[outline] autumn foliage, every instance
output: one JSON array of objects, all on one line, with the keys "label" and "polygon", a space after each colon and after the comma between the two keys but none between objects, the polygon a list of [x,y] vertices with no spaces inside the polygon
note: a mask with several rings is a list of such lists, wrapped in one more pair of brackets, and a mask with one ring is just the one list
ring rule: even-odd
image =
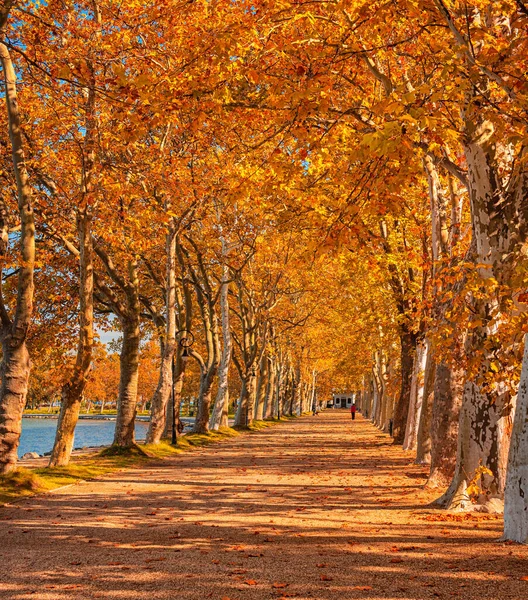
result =
[{"label": "autumn foliage", "polygon": [[[325,406],[335,391],[355,392],[357,405],[374,423],[432,468],[429,485],[447,489],[439,504],[454,508],[486,507],[491,499],[502,499],[526,327],[528,197],[526,139],[528,10],[523,2],[419,0],[378,1],[126,2],[88,0],[73,4],[51,0],[46,3],[3,2],[2,39],[4,74],[14,63],[21,135],[14,135],[7,77],[3,92],[9,109],[0,115],[2,263],[3,389],[0,408],[0,471],[14,467],[24,398],[39,399],[51,385],[62,398],[63,411],[56,446],[72,435],[82,399],[117,402],[116,445],[134,445],[133,421],[140,397],[152,399],[151,442],[159,441],[172,417],[171,404],[191,395],[197,398],[196,432],[227,425],[227,413],[233,411],[236,425]],[[104,328],[118,331],[122,341],[119,359],[93,342]],[[35,221],[35,263],[28,259],[28,205]],[[12,378],[28,380],[14,403]],[[54,456],[59,464],[69,460],[68,443]],[[142,362],[146,347],[150,353],[148,370]],[[17,162],[17,142],[26,159]],[[195,343],[183,352],[190,333]]]}]

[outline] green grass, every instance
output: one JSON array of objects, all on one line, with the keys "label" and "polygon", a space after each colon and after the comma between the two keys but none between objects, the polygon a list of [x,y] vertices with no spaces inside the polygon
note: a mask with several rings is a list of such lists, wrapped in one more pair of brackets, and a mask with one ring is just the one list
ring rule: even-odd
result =
[{"label": "green grass", "polygon": [[128,467],[135,466],[149,459],[146,455],[141,457],[137,454],[125,454],[110,456],[104,456],[99,452],[76,458],[66,467],[42,467],[31,469],[21,467],[5,476],[0,477],[0,505],[9,502],[38,493],[47,491],[83,480],[93,479]]},{"label": "green grass", "polygon": [[238,436],[239,432],[231,428],[223,428],[218,431],[211,431],[205,434],[190,433],[183,436],[178,437],[177,445],[173,446],[168,439],[161,440],[160,444],[145,444],[142,448],[153,458],[166,458],[190,451],[197,448],[213,444],[231,438]]},{"label": "green grass", "polygon": [[190,433],[179,437],[176,447],[171,445],[170,440],[164,439],[158,444],[144,444],[126,448],[111,446],[101,451],[74,457],[68,466],[60,467],[19,468],[5,476],[0,476],[0,505],[13,502],[19,499],[48,491],[84,480],[96,479],[107,474],[128,468],[144,465],[154,460],[165,459],[206,446],[224,441],[239,436],[243,432],[252,433],[266,429],[278,423],[291,420],[297,417],[281,417],[282,420],[272,419],[261,421],[254,421],[250,427],[240,429],[224,428],[204,434]]}]

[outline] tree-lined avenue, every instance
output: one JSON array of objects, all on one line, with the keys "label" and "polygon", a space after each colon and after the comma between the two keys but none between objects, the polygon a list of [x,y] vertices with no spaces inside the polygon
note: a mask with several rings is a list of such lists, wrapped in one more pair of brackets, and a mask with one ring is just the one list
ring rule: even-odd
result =
[{"label": "tree-lined avenue", "polygon": [[[463,598],[467,600],[520,600],[526,596],[526,547],[495,543],[502,530],[499,515],[446,513],[423,506],[436,495],[422,489],[427,470],[413,464],[412,455],[391,444],[391,440],[360,416],[354,423],[344,411],[327,411],[315,417],[305,417],[168,460],[144,470],[126,470],[98,481],[86,482],[0,510],[0,597],[12,600],[107,599],[134,598],[138,600],[185,599],[268,600],[282,598],[325,600],[372,598],[377,600],[443,598]],[[8,552],[7,547],[17,547],[17,553]]]}]

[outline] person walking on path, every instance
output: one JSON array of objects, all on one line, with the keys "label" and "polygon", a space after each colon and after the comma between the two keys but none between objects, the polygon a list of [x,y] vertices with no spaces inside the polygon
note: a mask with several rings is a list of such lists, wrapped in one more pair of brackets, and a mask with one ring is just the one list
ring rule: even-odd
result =
[{"label": "person walking on path", "polygon": [[351,416],[352,420],[355,420],[356,410],[356,406],[354,402],[351,406]]}]

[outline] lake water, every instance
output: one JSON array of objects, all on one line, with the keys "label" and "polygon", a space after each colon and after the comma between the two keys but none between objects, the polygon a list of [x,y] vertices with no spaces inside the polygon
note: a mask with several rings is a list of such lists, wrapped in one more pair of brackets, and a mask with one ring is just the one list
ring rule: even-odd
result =
[{"label": "lake water", "polygon": [[[27,452],[36,452],[41,455],[52,450],[56,432],[57,419],[51,418],[23,418],[22,431],[18,453],[19,458]],[[103,420],[81,420],[77,424],[75,435],[74,447],[84,447],[108,445],[112,443],[115,429],[115,421]],[[147,432],[148,422],[136,421],[135,434],[137,440],[144,440]]]}]

